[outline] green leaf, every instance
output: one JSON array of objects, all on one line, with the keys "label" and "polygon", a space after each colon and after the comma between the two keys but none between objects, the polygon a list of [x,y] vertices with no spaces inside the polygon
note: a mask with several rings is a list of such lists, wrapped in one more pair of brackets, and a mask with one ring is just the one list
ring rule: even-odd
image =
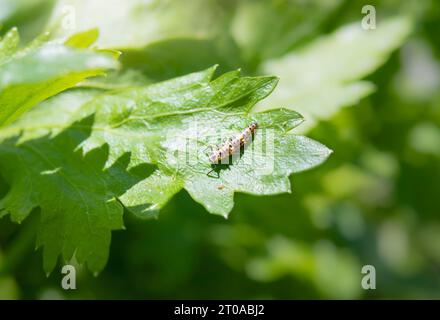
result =
[{"label": "green leaf", "polygon": [[256,111],[266,110],[281,105],[286,105],[302,113],[307,121],[308,125],[302,129],[311,128],[316,122],[322,119],[328,119],[342,107],[351,105],[373,92],[374,86],[369,82],[359,80],[371,73],[386,61],[391,52],[401,45],[411,29],[411,22],[404,18],[397,18],[385,21],[379,21],[376,29],[370,30],[362,29],[360,22],[345,26],[328,36],[323,37],[299,51],[289,54],[282,58],[269,61],[263,65],[263,72],[280,76],[280,88],[265,103],[257,106]]},{"label": "green leaf", "polygon": [[0,38],[0,65],[7,61],[14,54],[19,43],[19,37],[18,32],[16,28],[12,28],[1,40]]},{"label": "green leaf", "polygon": [[215,64],[219,64],[224,72],[237,68],[242,65],[240,57],[240,53],[233,41],[228,37],[219,37],[212,39],[200,39],[196,37],[190,37],[188,38],[174,38],[158,41],[150,44],[141,49],[124,50],[124,54],[121,57],[121,62],[125,68],[131,68],[137,71],[142,71],[144,75],[153,80],[160,81],[180,76],[199,70],[205,69]]},{"label": "green leaf", "polygon": [[237,6],[231,24],[231,31],[234,38],[239,45],[247,61],[254,67],[270,58],[278,57],[292,49],[292,47],[312,34],[324,20],[330,16],[341,4],[342,0],[328,0],[324,2],[317,0],[308,1],[294,0],[279,0],[275,1],[255,0],[242,0],[236,2]]},{"label": "green leaf", "polygon": [[[117,67],[117,62],[111,55],[84,50],[79,50],[54,42],[43,42],[42,38],[24,49],[17,52],[18,36],[17,29],[13,29],[0,41],[0,127],[13,122],[22,114],[43,100],[77,84],[86,78],[102,74],[104,70]],[[80,34],[76,39],[83,38]]]},{"label": "green leaf", "polygon": [[52,9],[55,0],[0,0],[0,28],[3,30],[8,30],[19,25],[21,35],[25,42],[30,41],[41,33],[42,33]]},{"label": "green leaf", "polygon": [[[107,261],[110,232],[123,227],[121,204],[143,219],[154,215],[180,190],[185,189],[210,212],[226,216],[232,210],[234,192],[241,192],[259,195],[270,195],[290,191],[289,174],[310,168],[323,162],[331,152],[326,147],[308,138],[291,134],[290,130],[302,122],[302,117],[296,112],[286,109],[278,109],[255,114],[248,114],[253,105],[271,93],[277,82],[276,77],[240,77],[239,72],[229,72],[212,81],[215,68],[144,87],[107,92],[83,89],[66,92],[50,99],[0,131],[0,169],[10,186],[10,190],[0,202],[0,216],[10,213],[13,221],[21,222],[36,207],[41,207],[41,224],[38,236],[38,246],[44,246],[44,268],[48,273],[52,270],[60,253],[66,261],[74,255],[80,263],[86,262],[92,271],[99,272]],[[218,176],[207,176],[212,167],[205,152],[206,146],[221,141],[223,129],[226,138],[240,131],[254,121],[260,125],[252,142],[233,161],[232,165],[218,165]]]},{"label": "green leaf", "polygon": [[[226,216],[233,209],[233,193],[240,192],[261,195],[267,195],[290,191],[289,174],[315,166],[325,160],[331,151],[318,143],[305,137],[292,135],[288,131],[303,121],[298,113],[285,109],[280,109],[254,114],[248,114],[253,105],[271,93],[278,80],[273,77],[240,77],[238,72],[227,73],[212,81],[213,67],[205,71],[138,89],[131,90],[97,98],[87,105],[90,113],[96,112],[91,136],[82,145],[86,151],[108,143],[110,147],[109,164],[126,152],[131,152],[131,166],[146,163],[157,165],[157,169],[150,177],[136,185],[120,198],[123,204],[141,216],[154,215],[176,193],[184,187],[196,201],[201,203],[209,212]],[[257,130],[254,140],[242,156],[218,171],[218,178],[207,175],[213,169],[205,152],[206,147],[223,141],[241,131],[253,121],[257,121],[261,129]]]},{"label": "green leaf", "polygon": [[[78,0],[59,0],[54,9],[50,24],[57,36],[67,36],[74,33],[96,28],[100,29],[100,37],[96,43],[102,48],[127,49],[141,48],[149,44],[169,38],[186,37],[202,39],[210,38],[215,33],[222,30],[219,17],[223,14],[215,0],[194,0],[190,1],[170,0],[155,1],[133,0],[126,0],[122,7],[119,0],[96,0],[92,1]],[[70,26],[62,28],[58,26],[63,23]],[[197,13],[197,19],[194,18],[194,13]]]},{"label": "green leaf", "polygon": [[[41,211],[40,226],[37,239],[37,247],[44,247],[44,270],[48,273],[55,267],[59,253],[67,262],[74,254],[79,263],[86,263],[91,271],[98,272],[106,265],[112,230],[123,229],[123,207],[116,198],[142,177],[125,170],[129,160],[129,154],[124,155],[110,167],[103,169],[108,155],[108,146],[105,145],[84,155],[77,147],[89,134],[92,117],[88,117],[57,134],[52,138],[43,135],[39,138],[18,142],[18,136],[12,136],[0,143],[0,167],[6,180],[10,186],[9,192],[0,202],[0,217],[10,213],[12,221],[20,222],[27,217],[34,208],[39,207]],[[87,94],[77,100],[72,100],[72,96],[67,95],[55,98],[54,104],[66,101],[80,101],[87,98]],[[24,119],[20,125],[28,125],[31,119]],[[41,127],[49,124],[39,123]]]},{"label": "green leaf", "polygon": [[85,31],[74,34],[68,38],[65,42],[65,44],[76,48],[87,48],[94,43],[95,43],[99,36],[99,32],[97,28]]}]

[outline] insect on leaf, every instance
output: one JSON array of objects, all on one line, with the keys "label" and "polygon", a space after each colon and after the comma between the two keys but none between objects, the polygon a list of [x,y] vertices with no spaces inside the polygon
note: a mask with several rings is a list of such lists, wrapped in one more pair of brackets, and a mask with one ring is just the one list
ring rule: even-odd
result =
[{"label": "insect on leaf", "polygon": [[[184,189],[210,212],[226,217],[233,207],[235,191],[257,195],[270,195],[290,191],[289,174],[317,166],[330,155],[330,150],[318,142],[288,132],[304,120],[297,112],[283,108],[257,113],[249,113],[255,103],[270,94],[277,84],[276,77],[241,77],[238,71],[229,72],[213,80],[214,68],[156,84],[111,92],[83,89],[62,93],[41,104],[10,125],[0,130],[0,168],[11,188],[0,202],[0,216],[10,214],[13,221],[23,221],[35,207],[41,207],[41,224],[38,234],[38,246],[43,246],[44,268],[48,273],[52,270],[60,253],[66,261],[74,255],[80,263],[85,262],[92,271],[100,272],[107,260],[111,231],[122,228],[123,206],[142,218],[154,216],[177,192]],[[254,136],[241,152],[233,155],[230,164],[221,164],[215,167],[217,175],[207,175],[213,168],[208,158],[210,146],[224,142],[254,122],[259,123]]]},{"label": "insect on leaf", "polygon": [[[294,135],[288,132],[303,121],[302,117],[296,112],[283,108],[260,113],[249,113],[252,107],[272,92],[278,81],[276,77],[241,77],[238,71],[229,72],[213,80],[214,67],[204,71],[142,88],[130,90],[96,99],[87,106],[96,116],[91,135],[82,146],[86,151],[108,142],[110,149],[109,165],[126,151],[131,153],[131,165],[146,163],[155,164],[157,168],[153,175],[137,184],[120,198],[123,204],[143,217],[153,215],[176,193],[183,188],[198,202],[202,204],[209,212],[226,216],[232,210],[234,192],[240,192],[258,195],[267,195],[290,191],[289,175],[312,167],[324,161],[331,151],[326,147],[306,137]],[[259,127],[247,149],[230,163],[216,168],[218,175],[217,179],[207,175],[213,168],[205,151],[209,147],[222,142],[240,132],[252,122],[257,122]]]}]

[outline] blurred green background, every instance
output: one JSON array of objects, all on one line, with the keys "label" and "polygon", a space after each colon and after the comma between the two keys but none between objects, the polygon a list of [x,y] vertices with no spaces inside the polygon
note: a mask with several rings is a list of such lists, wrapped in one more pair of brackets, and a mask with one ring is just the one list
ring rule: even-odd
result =
[{"label": "blurred green background", "polygon": [[[255,75],[269,72],[281,78],[279,91],[288,89],[290,74],[300,83],[308,75],[281,59],[293,52],[302,52],[317,40],[350,23],[361,25],[363,5],[369,4],[376,8],[378,29],[363,32],[379,32],[381,22],[402,15],[411,20],[411,30],[392,53],[379,56],[376,68],[359,74],[353,79],[340,76],[342,84],[361,78],[374,84],[353,99],[342,100],[329,115],[325,103],[315,105],[306,134],[335,150],[329,160],[317,168],[291,177],[293,194],[265,197],[236,194],[235,206],[228,220],[209,214],[183,191],[174,197],[161,213],[158,220],[140,221],[129,214],[125,215],[126,230],[113,233],[109,263],[97,278],[79,266],[76,291],[63,291],[60,285],[62,274],[57,269],[47,278],[43,272],[41,251],[34,251],[36,213],[19,226],[4,218],[0,220],[0,298],[15,299],[55,298],[72,299],[232,298],[252,299],[341,298],[440,298],[440,40],[440,1],[430,1],[324,1],[277,0],[105,1],[0,0],[1,35],[14,26],[18,27],[24,44],[45,30],[62,37],[66,31],[62,16],[74,9],[76,30],[98,27],[100,32],[99,47],[121,49],[123,69],[101,81],[99,85],[154,82],[202,69],[218,63],[222,72],[240,67],[244,74]],[[373,265],[376,269],[376,290],[362,290],[362,265]],[[368,55],[332,71],[337,76],[368,60]],[[298,109],[308,118],[308,109],[299,104]],[[272,64],[280,64],[275,70],[282,70],[281,74],[271,71]],[[0,193],[4,195],[6,187],[0,183]],[[366,51],[377,42],[365,46]],[[327,71],[318,69],[318,75]]]}]

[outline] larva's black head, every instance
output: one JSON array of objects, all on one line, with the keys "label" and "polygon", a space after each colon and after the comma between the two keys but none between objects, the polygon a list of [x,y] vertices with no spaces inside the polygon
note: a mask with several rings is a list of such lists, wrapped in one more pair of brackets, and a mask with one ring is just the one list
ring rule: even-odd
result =
[{"label": "larva's black head", "polygon": [[252,122],[249,127],[251,130],[254,130],[258,128],[258,123],[256,122]]}]

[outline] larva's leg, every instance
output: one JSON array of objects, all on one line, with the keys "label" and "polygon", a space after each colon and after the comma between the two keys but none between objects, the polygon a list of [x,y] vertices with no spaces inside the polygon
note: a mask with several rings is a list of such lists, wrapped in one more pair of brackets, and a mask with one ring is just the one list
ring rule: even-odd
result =
[{"label": "larva's leg", "polygon": [[[208,177],[216,178],[219,179],[220,177],[219,172],[215,170],[215,168],[211,169],[207,174]],[[210,174],[213,172],[213,171],[217,173],[217,176],[214,176]]]}]

